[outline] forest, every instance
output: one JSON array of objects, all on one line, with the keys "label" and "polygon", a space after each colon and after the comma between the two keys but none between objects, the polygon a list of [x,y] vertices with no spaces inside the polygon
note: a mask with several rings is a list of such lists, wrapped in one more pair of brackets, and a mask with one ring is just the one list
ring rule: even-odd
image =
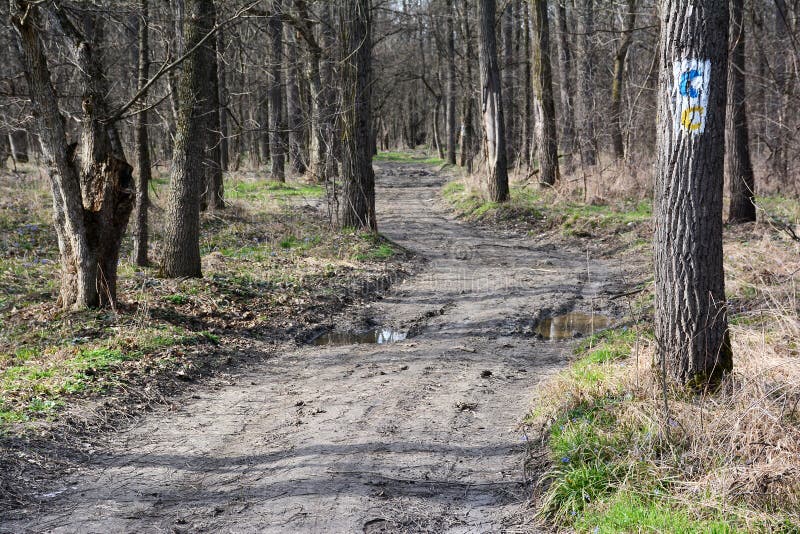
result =
[{"label": "forest", "polygon": [[531,532],[799,532],[800,521],[800,0],[0,0],[0,394],[0,532],[329,532],[402,533]]}]

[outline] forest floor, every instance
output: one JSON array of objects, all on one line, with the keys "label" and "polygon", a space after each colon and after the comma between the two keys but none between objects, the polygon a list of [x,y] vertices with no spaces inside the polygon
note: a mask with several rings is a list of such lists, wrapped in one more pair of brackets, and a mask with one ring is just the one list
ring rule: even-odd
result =
[{"label": "forest floor", "polygon": [[566,246],[588,249],[590,257],[611,258],[630,266],[644,283],[616,300],[625,304],[625,320],[578,344],[568,366],[539,386],[526,421],[532,442],[529,468],[539,474],[532,504],[540,518],[557,530],[606,533],[633,532],[727,533],[732,532],[800,532],[800,275],[800,202],[793,197],[772,193],[757,197],[758,222],[725,226],[723,247],[730,334],[734,353],[734,371],[717,390],[694,394],[664,386],[653,366],[656,344],[653,333],[652,227],[649,176],[641,167],[612,164],[596,172],[566,178],[553,189],[543,190],[522,174],[512,181],[510,202],[500,205],[484,201],[474,177],[449,182],[443,193],[463,219],[492,228],[513,227],[551,241],[561,240]]},{"label": "forest floor", "polygon": [[[457,220],[440,194],[448,173],[437,172],[426,161],[376,161],[379,229],[390,240],[358,254],[381,255],[381,250],[410,251],[415,262],[402,268],[416,273],[398,280],[377,302],[356,304],[324,323],[336,327],[318,346],[295,339],[276,347],[250,335],[244,342],[230,330],[212,334],[223,347],[229,337],[240,340],[235,352],[249,354],[249,361],[195,382],[148,413],[133,414],[113,432],[88,433],[71,445],[75,458],[64,477],[42,480],[34,499],[2,514],[0,530],[11,532],[498,532],[525,532],[538,530],[529,503],[535,473],[525,469],[530,446],[524,421],[536,385],[563,369],[572,355],[576,330],[590,330],[604,318],[614,323],[625,311],[607,296],[626,291],[639,281],[637,269],[591,255],[584,247],[565,246],[561,236],[537,238],[513,229],[486,228]],[[349,334],[376,331],[389,337],[406,338],[390,344],[352,343]],[[560,330],[554,326],[566,312],[584,312]],[[192,357],[218,349],[217,344],[192,345]],[[55,447],[49,456],[65,454],[64,448]],[[544,339],[564,334],[566,341]],[[174,291],[191,299],[191,291]]]}]

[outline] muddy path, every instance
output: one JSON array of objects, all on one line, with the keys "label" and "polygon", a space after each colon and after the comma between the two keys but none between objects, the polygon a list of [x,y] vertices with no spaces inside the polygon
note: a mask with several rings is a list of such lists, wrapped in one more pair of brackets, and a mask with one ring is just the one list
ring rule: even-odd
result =
[{"label": "muddy path", "polygon": [[420,273],[396,285],[384,299],[337,322],[342,329],[374,325],[391,326],[414,337],[392,344],[298,346],[239,373],[225,385],[206,384],[168,407],[146,414],[131,427],[108,438],[110,445],[84,467],[43,496],[40,504],[0,521],[0,531],[19,532],[502,532],[535,532],[526,503],[531,490],[522,466],[526,441],[518,426],[528,409],[535,384],[565,365],[572,343],[545,341],[536,336],[535,327],[542,314],[601,308],[615,283],[615,268],[601,261],[587,261],[586,253],[474,226],[451,219],[438,197],[444,178],[421,166],[382,163],[377,167],[380,229],[387,237],[427,259]]}]

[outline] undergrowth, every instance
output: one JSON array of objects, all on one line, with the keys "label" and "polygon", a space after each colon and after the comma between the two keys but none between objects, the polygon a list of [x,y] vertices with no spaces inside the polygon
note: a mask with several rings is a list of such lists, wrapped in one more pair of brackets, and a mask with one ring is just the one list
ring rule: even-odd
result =
[{"label": "undergrowth", "polygon": [[614,329],[588,339],[577,348],[574,363],[540,389],[527,423],[540,437],[541,457],[531,456],[531,468],[539,472],[538,515],[562,529],[584,532],[767,532],[800,533],[800,362],[797,341],[800,337],[800,304],[797,293],[797,277],[800,272],[800,247],[766,223],[727,230],[725,246],[734,370],[717,393],[698,396],[679,391],[668,391],[665,408],[664,391],[653,370],[654,344],[650,330],[652,307],[652,291],[630,297],[634,326]]},{"label": "undergrowth", "polygon": [[0,423],[22,423],[56,417],[77,398],[117,392],[132,380],[159,376],[188,377],[216,344],[225,343],[228,336],[286,337],[296,335],[345,302],[368,297],[372,286],[398,268],[390,262],[402,251],[382,237],[353,231],[333,232],[319,200],[324,191],[318,184],[269,182],[254,174],[238,173],[225,177],[226,209],[203,215],[201,237],[204,279],[159,279],[157,263],[162,239],[166,178],[157,175],[152,184],[150,267],[138,267],[128,261],[132,245],[130,234],[125,238],[119,270],[119,304],[115,309],[67,313],[56,307],[59,273],[57,241],[50,219],[51,202],[44,177],[31,167],[17,174],[0,174],[0,274]]}]

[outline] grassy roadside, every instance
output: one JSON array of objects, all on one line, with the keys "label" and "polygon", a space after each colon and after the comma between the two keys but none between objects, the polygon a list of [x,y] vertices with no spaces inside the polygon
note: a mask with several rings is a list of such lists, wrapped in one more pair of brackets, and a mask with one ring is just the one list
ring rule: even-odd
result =
[{"label": "grassy roadside", "polygon": [[[538,475],[536,502],[541,521],[555,530],[600,533],[635,532],[715,533],[746,532],[800,533],[800,318],[800,299],[797,290],[800,273],[800,245],[786,232],[800,222],[800,201],[775,195],[758,198],[760,223],[725,228],[724,240],[726,284],[736,368],[719,392],[699,397],[673,390],[665,393],[653,370],[652,287],[628,298],[630,314],[621,326],[588,339],[576,348],[573,363],[539,389],[526,422],[530,435],[536,436],[527,468]],[[461,178],[446,184],[441,194],[464,219],[564,237],[566,243],[613,250],[612,255],[641,270],[639,279],[647,280],[651,269],[652,202],[642,196],[620,194],[583,203],[583,193],[565,187],[543,191],[535,184],[512,182],[510,202],[500,205],[485,201],[474,178]]]},{"label": "grassy roadside", "polygon": [[[18,175],[0,174],[0,192],[3,199],[0,219],[0,434],[22,432],[42,422],[57,422],[81,399],[116,396],[130,388],[145,387],[161,380],[188,380],[210,365],[224,364],[231,339],[246,337],[278,341],[301,335],[347,303],[367,296],[365,288],[379,286],[401,269],[402,254],[389,242],[369,234],[331,231],[319,200],[324,191],[319,185],[300,183],[279,184],[241,173],[226,179],[227,210],[202,215],[203,279],[171,280],[158,277],[157,266],[141,268],[129,263],[130,238],[125,242],[120,271],[118,309],[65,314],[57,308],[58,255],[45,179],[33,167]],[[151,242],[150,258],[157,260],[160,247],[166,180],[160,176],[152,183]]]}]

